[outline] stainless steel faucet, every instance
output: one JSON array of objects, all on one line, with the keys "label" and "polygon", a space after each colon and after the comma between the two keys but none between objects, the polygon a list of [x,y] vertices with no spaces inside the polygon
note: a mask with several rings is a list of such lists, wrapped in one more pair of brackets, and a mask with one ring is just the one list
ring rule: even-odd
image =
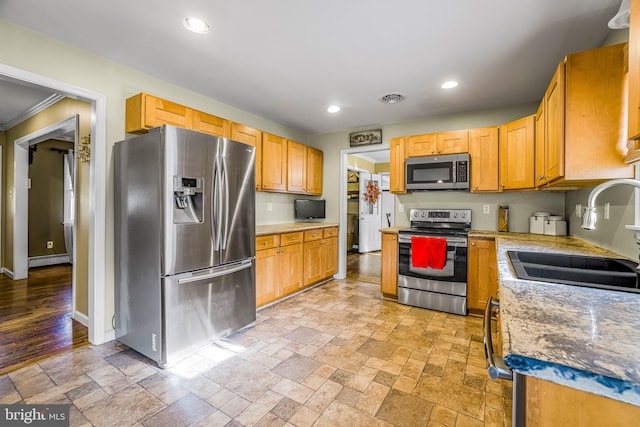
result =
[{"label": "stainless steel faucet", "polygon": [[619,185],[630,185],[640,189],[640,181],[633,179],[614,179],[598,185],[592,190],[588,197],[587,206],[586,206],[581,227],[588,230],[592,230],[596,228],[595,225],[597,221],[597,217],[595,203],[597,197],[602,191],[608,188]]}]

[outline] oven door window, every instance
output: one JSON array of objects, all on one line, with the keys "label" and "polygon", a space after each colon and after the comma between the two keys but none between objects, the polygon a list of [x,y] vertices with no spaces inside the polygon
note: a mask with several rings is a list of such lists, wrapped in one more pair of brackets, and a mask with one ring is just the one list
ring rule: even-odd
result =
[{"label": "oven door window", "polygon": [[454,177],[454,162],[443,162],[441,163],[419,164],[411,165],[407,165],[407,182],[411,184],[434,184],[451,183],[455,182]]},{"label": "oven door window", "polygon": [[443,269],[425,268],[417,268],[412,266],[411,251],[411,243],[399,243],[399,274],[407,276],[444,281],[461,282],[466,282],[467,278],[467,246],[461,246],[447,245],[447,258]]}]

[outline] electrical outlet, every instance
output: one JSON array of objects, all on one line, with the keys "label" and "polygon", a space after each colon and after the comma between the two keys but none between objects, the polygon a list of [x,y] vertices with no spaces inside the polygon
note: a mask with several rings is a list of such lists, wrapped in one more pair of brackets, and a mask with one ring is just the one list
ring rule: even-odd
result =
[{"label": "electrical outlet", "polygon": [[400,213],[406,212],[405,211],[404,204],[400,203],[398,206],[398,209]]},{"label": "electrical outlet", "polygon": [[490,212],[490,205],[486,204],[488,205],[483,205],[483,214],[489,214]]},{"label": "electrical outlet", "polygon": [[610,218],[610,203],[608,202],[604,204],[604,211],[603,216],[605,220],[611,219]]},{"label": "electrical outlet", "polygon": [[581,218],[582,216],[582,205],[578,203],[575,208],[575,213],[576,217]]},{"label": "electrical outlet", "polygon": [[46,244],[47,249],[52,249],[54,246],[54,242],[52,241],[47,241]]},{"label": "electrical outlet", "polygon": [[267,211],[271,211],[273,210],[273,206],[271,202],[268,202],[266,205],[266,207]]}]

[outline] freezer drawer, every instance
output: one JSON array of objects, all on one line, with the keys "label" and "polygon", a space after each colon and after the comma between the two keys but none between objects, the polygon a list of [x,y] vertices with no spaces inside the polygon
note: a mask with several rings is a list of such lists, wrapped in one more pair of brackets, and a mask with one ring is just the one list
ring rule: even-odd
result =
[{"label": "freezer drawer", "polygon": [[162,347],[162,359],[157,362],[162,367],[170,365],[187,355],[216,340],[232,333],[254,322],[256,318],[255,273],[255,265],[253,258],[215,268],[163,278],[162,282],[163,302],[163,328],[165,332]]}]

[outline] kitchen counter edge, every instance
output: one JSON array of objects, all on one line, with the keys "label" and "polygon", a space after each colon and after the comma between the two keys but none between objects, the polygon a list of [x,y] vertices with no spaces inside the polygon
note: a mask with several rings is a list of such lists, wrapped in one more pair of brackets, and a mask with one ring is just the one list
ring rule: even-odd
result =
[{"label": "kitchen counter edge", "polygon": [[299,223],[286,223],[282,224],[260,225],[256,226],[256,236],[260,236],[293,232],[304,231],[323,228],[338,227],[339,223],[319,222],[301,222]]}]

